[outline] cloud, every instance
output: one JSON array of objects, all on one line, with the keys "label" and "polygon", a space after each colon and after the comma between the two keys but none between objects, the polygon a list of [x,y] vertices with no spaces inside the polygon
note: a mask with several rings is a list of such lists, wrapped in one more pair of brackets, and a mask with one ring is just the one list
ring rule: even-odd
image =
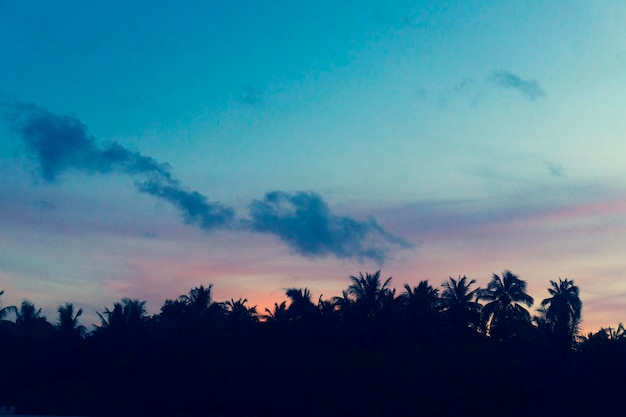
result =
[{"label": "cloud", "polygon": [[490,79],[491,81],[504,88],[516,90],[519,92],[531,101],[533,101],[546,95],[542,88],[536,80],[526,80],[508,71],[503,70],[494,71]]},{"label": "cloud", "polygon": [[324,200],[317,194],[310,192],[289,193],[278,191],[267,193],[263,200],[254,200],[249,207],[250,219],[236,219],[235,210],[221,203],[209,201],[205,195],[189,189],[171,173],[171,166],[127,148],[114,141],[104,146],[97,143],[84,124],[74,115],[63,116],[57,115],[35,105],[22,103],[6,106],[4,112],[13,130],[26,146],[26,152],[37,164],[37,173],[47,182],[55,182],[63,174],[74,171],[92,174],[123,174],[134,178],[137,190],[168,202],[178,209],[186,223],[209,231],[219,227],[231,230],[244,230],[275,235],[300,255],[311,257],[332,255],[339,258],[372,259],[382,264],[391,249],[411,247],[408,243],[388,233],[373,220],[359,221],[352,218],[334,215]]},{"label": "cloud", "polygon": [[197,192],[189,191],[171,175],[169,164],[158,162],[152,158],[130,150],[115,141],[105,146],[99,146],[84,124],[74,116],[60,116],[34,105],[18,104],[10,115],[11,127],[23,141],[29,155],[37,162],[39,175],[47,182],[55,182],[62,173],[73,170],[93,174],[120,173],[139,178],[136,184],[139,191],[158,197],[169,202],[179,209],[186,222],[197,225],[205,229],[209,229],[227,224],[234,219],[234,210],[219,203],[209,202],[206,197]]},{"label": "cloud", "polygon": [[373,220],[362,222],[351,218],[334,215],[324,200],[317,194],[310,192],[300,192],[290,193],[279,191],[274,191],[266,194],[263,200],[255,200],[249,205],[250,221],[249,227],[257,232],[274,234],[300,254],[313,257],[331,254],[341,258],[356,258],[360,260],[369,258],[382,263],[391,247],[395,246],[405,248],[409,247],[409,244],[385,231]]},{"label": "cloud", "polygon": [[176,180],[163,181],[157,177],[147,181],[135,183],[139,190],[156,197],[166,200],[175,206],[183,213],[186,223],[197,225],[204,229],[211,229],[215,227],[232,223],[235,213],[233,209],[225,206],[218,202],[209,202],[205,196],[196,191],[191,191],[187,190]]},{"label": "cloud", "polygon": [[60,116],[34,105],[18,105],[15,112],[10,116],[12,129],[21,137],[30,155],[37,161],[39,173],[43,179],[49,182],[54,182],[60,174],[68,170],[75,170],[92,173],[120,172],[130,174],[148,174],[157,175],[165,179],[171,179],[168,165],[159,163],[152,158],[144,156],[137,152],[130,151],[114,141],[102,148],[97,145],[93,136],[89,134],[87,127],[74,116]]}]

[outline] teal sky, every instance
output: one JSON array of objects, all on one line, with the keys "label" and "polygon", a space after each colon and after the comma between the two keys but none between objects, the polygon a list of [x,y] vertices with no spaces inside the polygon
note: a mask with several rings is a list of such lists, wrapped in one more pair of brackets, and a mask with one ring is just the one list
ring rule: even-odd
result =
[{"label": "teal sky", "polygon": [[493,274],[508,268],[528,282],[529,293],[538,301],[546,297],[550,279],[571,278],[580,286],[584,305],[584,331],[626,320],[626,234],[626,140],[626,3],[619,1],[468,1],[374,1],[344,2],[234,1],[126,2],[22,1],[0,3],[0,170],[0,283],[4,304],[18,304],[24,297],[34,300],[52,318],[58,305],[70,300],[86,310],[86,325],[96,322],[95,313],[123,297],[146,299],[150,310],[200,284],[215,283],[216,299],[245,297],[262,308],[283,299],[285,287],[310,287],[315,295],[335,296],[348,284],[347,276],[381,268],[397,288],[426,279],[435,285],[463,273],[485,286]]}]

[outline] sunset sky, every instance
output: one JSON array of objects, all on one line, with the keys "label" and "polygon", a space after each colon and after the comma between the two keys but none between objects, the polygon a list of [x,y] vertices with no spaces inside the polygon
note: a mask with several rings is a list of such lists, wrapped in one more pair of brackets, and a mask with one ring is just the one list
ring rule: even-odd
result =
[{"label": "sunset sky", "polygon": [[166,298],[174,298],[201,284],[214,283],[215,300],[246,298],[261,310],[283,300],[286,287],[309,287],[315,298],[339,295],[349,284],[348,276],[380,269],[398,290],[426,279],[437,287],[451,276],[466,275],[485,287],[493,274],[509,269],[525,281],[538,309],[551,279],[570,278],[581,288],[584,333],[626,320],[626,2],[620,1],[390,1],[75,1],[25,1],[0,3],[0,289],[4,306],[32,299],[53,322],[58,304],[69,301],[84,309],[83,324],[97,323],[96,312],[125,296],[146,300],[150,314],[157,313]]}]

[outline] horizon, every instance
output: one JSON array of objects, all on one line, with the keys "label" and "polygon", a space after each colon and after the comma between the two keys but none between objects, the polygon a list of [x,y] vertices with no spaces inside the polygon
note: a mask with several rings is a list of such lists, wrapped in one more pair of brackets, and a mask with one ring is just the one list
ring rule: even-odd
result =
[{"label": "horizon", "polygon": [[582,334],[619,324],[626,309],[626,169],[623,164],[626,90],[626,5],[575,1],[566,7],[536,2],[423,3],[368,1],[354,5],[319,2],[295,5],[284,1],[211,4],[152,2],[93,4],[30,2],[0,5],[0,167],[5,175],[0,187],[0,289],[5,307],[29,298],[54,322],[57,307],[69,301],[84,309],[83,324],[123,297],[145,300],[150,314],[195,286],[213,284],[216,301],[245,298],[260,311],[286,299],[285,288],[309,288],[315,298],[339,296],[352,275],[379,270],[398,290],[426,279],[436,288],[450,277],[467,276],[483,288],[493,275],[508,269],[528,283],[528,293],[536,299],[531,315],[548,293],[549,281],[569,278],[580,288],[583,305]]}]

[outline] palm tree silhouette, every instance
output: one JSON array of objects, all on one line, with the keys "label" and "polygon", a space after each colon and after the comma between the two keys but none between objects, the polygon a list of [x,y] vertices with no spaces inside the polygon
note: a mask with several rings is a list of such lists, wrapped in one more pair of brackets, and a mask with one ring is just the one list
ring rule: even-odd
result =
[{"label": "palm tree silhouette", "polygon": [[34,328],[48,326],[49,324],[46,318],[42,314],[42,308],[37,309],[34,304],[34,303],[28,300],[23,300],[21,304],[20,308],[16,313],[16,319],[15,323],[17,327],[25,329],[32,329]]},{"label": "palm tree silhouette", "polygon": [[[595,333],[590,333],[586,336],[581,337],[583,343],[582,345],[585,350],[591,351],[596,353],[601,352],[606,353],[605,349],[614,346],[619,346],[623,349],[626,338],[626,327],[621,323],[615,328],[612,327],[602,328]],[[624,351],[620,349],[620,356]]]},{"label": "palm tree silhouette", "polygon": [[289,315],[292,320],[307,319],[315,317],[318,313],[318,309],[313,303],[311,299],[311,294],[308,288],[305,287],[304,289],[290,288],[286,290],[286,296],[291,299],[291,303],[288,308]]},{"label": "palm tree silhouette", "polygon": [[361,317],[368,318],[376,317],[382,310],[390,306],[394,300],[395,290],[391,290],[389,287],[392,277],[387,278],[381,285],[380,276],[380,269],[373,274],[366,273],[364,277],[363,273],[359,273],[359,277],[354,276],[350,276],[352,283],[347,289],[347,294],[354,298],[354,307]]},{"label": "palm tree silhouette", "polygon": [[[14,306],[10,306],[2,307],[2,303],[0,301],[0,322],[4,321],[7,315],[11,313],[16,313],[18,309]],[[0,290],[0,296],[4,295],[4,290]]]},{"label": "palm tree silhouette", "polygon": [[480,318],[481,305],[476,301],[477,293],[480,289],[469,289],[476,282],[474,279],[470,280],[465,276],[461,277],[459,276],[458,280],[451,277],[442,285],[444,289],[441,296],[444,312],[452,326],[459,329],[464,329],[470,327],[475,327],[479,324]]},{"label": "palm tree silhouette", "polygon": [[439,289],[431,287],[427,280],[424,280],[419,282],[418,286],[412,288],[407,284],[404,285],[405,291],[402,296],[408,309],[418,315],[426,314],[439,308],[441,301],[439,297]]},{"label": "palm tree silhouette", "polygon": [[103,314],[97,313],[101,321],[102,328],[117,330],[124,329],[138,325],[146,319],[146,309],[145,307],[146,301],[140,301],[136,299],[124,298],[119,302],[115,302],[112,311],[105,307],[105,311]]},{"label": "palm tree silhouette", "polygon": [[82,314],[84,310],[79,309],[75,312],[74,304],[67,303],[63,306],[59,306],[58,310],[58,319],[57,328],[65,337],[83,337],[86,331],[85,326],[79,324],[78,319]]},{"label": "palm tree silhouette", "polygon": [[161,308],[160,311],[159,319],[163,321],[181,322],[185,319],[187,312],[187,304],[179,298],[174,300],[170,299],[167,299]]},{"label": "palm tree silhouette", "polygon": [[333,297],[331,301],[332,303],[342,316],[349,315],[354,305],[354,301],[350,297],[347,290],[343,290],[341,296],[337,296]]},{"label": "palm tree silhouette", "polygon": [[539,314],[532,318],[536,325],[538,330],[543,334],[547,336],[552,336],[552,331],[551,326],[547,320],[547,309],[542,306],[535,311]]},{"label": "palm tree silhouette", "polygon": [[188,313],[192,318],[199,319],[214,318],[223,316],[225,312],[225,307],[223,303],[212,302],[212,292],[213,284],[210,284],[206,287],[201,285],[190,290],[188,295],[181,295],[178,299],[186,304]]},{"label": "palm tree silhouette", "polygon": [[606,328],[602,328],[598,331],[597,335],[599,335],[603,338],[608,341],[617,341],[626,340],[626,329],[622,323],[618,323],[620,324],[615,328],[610,327]]},{"label": "palm tree silhouette", "polygon": [[256,306],[248,307],[244,304],[249,300],[241,298],[237,300],[232,299],[226,302],[227,310],[227,318],[230,320],[240,322],[258,322],[258,316]]},{"label": "palm tree silhouette", "polygon": [[531,307],[534,301],[532,297],[526,293],[526,282],[519,279],[519,277],[508,270],[504,270],[501,277],[494,273],[492,279],[486,289],[478,291],[478,299],[488,301],[488,302],[482,309],[482,316],[483,328],[487,330],[491,336],[500,339],[513,337],[519,332],[524,325],[530,324],[531,320],[529,312],[521,304]]},{"label": "palm tree silhouette", "polygon": [[413,288],[407,284],[404,285],[405,291],[401,296],[404,306],[407,318],[412,324],[415,330],[418,334],[427,336],[430,331],[434,329],[441,306],[441,300],[439,296],[439,290],[430,286],[427,280],[419,281],[419,285]]},{"label": "palm tree silhouette", "polygon": [[319,295],[318,302],[316,307],[319,315],[326,320],[336,319],[337,313],[336,315],[338,309],[336,304],[335,304],[333,299],[328,300],[324,300],[323,295]]},{"label": "palm tree silhouette", "polygon": [[286,301],[284,301],[279,304],[275,302],[273,311],[265,307],[265,312],[268,314],[262,315],[264,319],[269,322],[284,322],[289,320],[289,314],[286,305]]},{"label": "palm tree silhouette", "polygon": [[575,286],[573,280],[561,280],[559,277],[559,282],[550,281],[551,287],[547,289],[551,297],[542,300],[541,305],[545,312],[545,325],[557,343],[564,348],[570,348],[578,332],[582,311],[582,303],[579,296],[579,288]]}]

